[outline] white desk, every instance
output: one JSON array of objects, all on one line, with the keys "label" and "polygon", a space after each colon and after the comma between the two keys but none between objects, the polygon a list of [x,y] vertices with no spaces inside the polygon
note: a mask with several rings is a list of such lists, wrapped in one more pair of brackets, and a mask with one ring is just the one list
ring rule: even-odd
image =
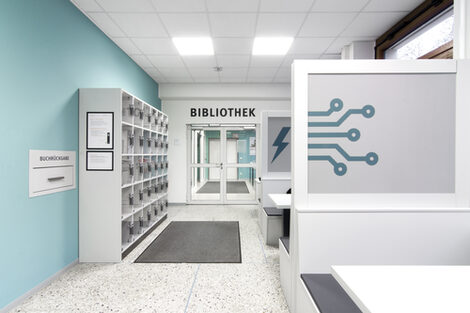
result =
[{"label": "white desk", "polygon": [[290,209],[291,203],[291,194],[268,194],[269,198],[273,201],[277,209]]},{"label": "white desk", "polygon": [[332,274],[352,299],[364,313],[470,313],[470,266],[332,266]]}]

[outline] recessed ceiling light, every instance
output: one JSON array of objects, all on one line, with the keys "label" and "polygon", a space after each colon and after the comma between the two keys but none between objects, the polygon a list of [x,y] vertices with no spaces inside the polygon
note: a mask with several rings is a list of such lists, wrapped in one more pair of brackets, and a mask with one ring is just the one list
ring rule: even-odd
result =
[{"label": "recessed ceiling light", "polygon": [[180,55],[214,55],[214,50],[212,40],[210,37],[178,37],[172,39]]},{"label": "recessed ceiling light", "polygon": [[256,37],[254,40],[252,55],[285,55],[289,49],[293,41],[293,37]]}]

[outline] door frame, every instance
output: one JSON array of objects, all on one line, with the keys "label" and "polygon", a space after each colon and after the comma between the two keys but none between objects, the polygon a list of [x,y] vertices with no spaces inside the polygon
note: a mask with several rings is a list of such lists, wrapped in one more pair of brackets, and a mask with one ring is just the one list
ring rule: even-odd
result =
[{"label": "door frame", "polygon": [[[257,186],[253,186],[255,194],[253,200],[228,200],[226,191],[227,173],[227,168],[253,168],[253,165],[249,164],[227,163],[227,155],[226,151],[227,137],[227,130],[232,130],[235,128],[242,127],[248,123],[232,123],[221,126],[198,126],[198,124],[187,124],[186,135],[187,150],[186,163],[187,170],[186,193],[186,204],[193,204],[257,204],[259,196]],[[193,142],[192,131],[195,128],[206,131],[220,131],[220,163],[191,163],[193,151],[192,146]],[[196,200],[192,199],[192,182],[193,176],[192,169],[195,168],[220,168],[220,198],[217,200]],[[259,151],[259,123],[249,123],[251,125],[255,125],[256,137],[256,160],[254,168],[257,174],[259,169]]]}]

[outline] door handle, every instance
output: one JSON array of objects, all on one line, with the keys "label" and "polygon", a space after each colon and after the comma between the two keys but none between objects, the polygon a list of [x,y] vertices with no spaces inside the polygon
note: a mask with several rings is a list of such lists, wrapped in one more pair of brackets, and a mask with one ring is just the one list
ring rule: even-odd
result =
[{"label": "door handle", "polygon": [[223,167],[223,163],[220,163],[220,168],[222,171]]}]

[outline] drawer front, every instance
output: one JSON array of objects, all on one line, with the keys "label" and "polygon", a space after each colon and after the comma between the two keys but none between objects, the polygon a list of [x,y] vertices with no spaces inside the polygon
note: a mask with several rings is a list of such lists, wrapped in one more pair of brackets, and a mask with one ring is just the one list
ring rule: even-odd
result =
[{"label": "drawer front", "polygon": [[55,189],[70,187],[74,185],[74,166],[64,166],[62,167],[34,168],[31,172],[32,175],[31,180],[31,191],[33,194],[47,191],[51,191]]}]

